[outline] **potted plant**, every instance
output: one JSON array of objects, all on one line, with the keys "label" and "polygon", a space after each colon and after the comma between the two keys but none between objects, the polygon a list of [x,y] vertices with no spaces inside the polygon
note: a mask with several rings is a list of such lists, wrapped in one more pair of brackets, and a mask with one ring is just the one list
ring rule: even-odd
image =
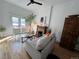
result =
[{"label": "potted plant", "polygon": [[27,15],[26,23],[32,24],[31,23],[34,19],[36,16],[37,15],[32,14],[28,16]]},{"label": "potted plant", "polygon": [[0,38],[4,37],[3,36],[3,33],[6,29],[4,26],[0,25]]},{"label": "potted plant", "polygon": [[26,19],[25,17],[26,20],[26,24],[28,27],[27,31],[30,32],[31,32],[31,24],[34,20],[36,16],[36,14],[35,16],[32,12],[32,14],[28,15]]}]

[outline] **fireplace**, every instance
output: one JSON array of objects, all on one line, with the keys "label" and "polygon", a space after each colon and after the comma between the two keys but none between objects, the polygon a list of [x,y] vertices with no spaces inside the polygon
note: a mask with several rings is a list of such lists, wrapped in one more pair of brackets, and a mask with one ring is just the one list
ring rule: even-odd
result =
[{"label": "fireplace", "polygon": [[38,37],[40,37],[44,34],[43,33],[42,31],[38,31]]},{"label": "fireplace", "polygon": [[46,26],[39,26],[38,24],[37,29],[37,36],[39,37],[46,33],[48,27]]}]

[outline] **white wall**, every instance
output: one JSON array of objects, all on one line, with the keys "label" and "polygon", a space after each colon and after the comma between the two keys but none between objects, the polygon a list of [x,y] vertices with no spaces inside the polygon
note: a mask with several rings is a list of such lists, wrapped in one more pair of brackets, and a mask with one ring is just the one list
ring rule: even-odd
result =
[{"label": "white wall", "polygon": [[12,32],[12,27],[11,20],[11,16],[25,17],[26,17],[30,14],[32,13],[32,12],[20,7],[9,3],[4,1],[5,0],[1,1],[3,0],[0,0],[0,24],[1,24],[6,27],[6,33],[7,33],[11,34]]},{"label": "white wall", "polygon": [[[21,6],[17,6],[17,4],[13,4],[9,2],[3,1],[5,0],[0,0],[0,25],[1,23],[7,28],[6,32],[8,33],[12,32],[11,18],[11,16],[25,17],[30,14],[33,13],[37,16],[36,17],[35,19],[38,23],[40,21],[41,17],[46,17],[46,23],[48,26],[49,22],[50,12],[51,6],[47,6],[41,5],[43,6],[37,5],[31,5],[25,8],[26,9],[19,7]],[[28,10],[29,10],[29,11],[28,12]]]},{"label": "white wall", "polygon": [[37,14],[36,21],[40,22],[41,17],[44,17],[44,20],[46,16],[46,24],[49,25],[50,12],[51,6],[41,6],[37,8],[37,12],[35,9],[36,13],[35,11],[36,16]]},{"label": "white wall", "polygon": [[0,0],[0,25],[1,25],[3,21],[3,17],[2,14],[3,16],[2,11],[2,0]]},{"label": "white wall", "polygon": [[26,8],[29,9],[33,11],[36,16],[35,20],[38,22],[40,21],[41,17],[45,17],[44,18],[46,17],[46,23],[48,26],[49,22],[50,12],[51,6],[43,5],[39,6],[41,5],[34,4],[36,5],[31,5]]},{"label": "white wall", "polygon": [[50,27],[52,27],[52,30],[56,32],[57,41],[60,42],[60,40],[63,28],[65,17],[69,16],[67,15],[79,14],[79,0],[73,0],[62,4],[56,5],[53,7],[52,18]]},{"label": "white wall", "polygon": [[[50,7],[52,6],[46,5],[43,4],[43,5],[32,4],[28,6],[27,7],[27,2],[28,4],[29,0],[24,1],[20,1],[10,0],[5,0],[11,3],[22,7],[29,10],[33,11],[35,15],[37,15],[35,20],[39,22],[41,17],[45,17],[46,15],[46,22],[48,26],[50,14]],[[40,2],[40,1],[39,0],[39,2]]]}]

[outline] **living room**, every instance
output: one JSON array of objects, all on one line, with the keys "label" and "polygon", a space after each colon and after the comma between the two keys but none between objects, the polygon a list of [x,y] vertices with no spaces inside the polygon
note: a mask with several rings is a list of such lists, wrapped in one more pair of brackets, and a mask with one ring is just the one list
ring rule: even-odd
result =
[{"label": "living room", "polygon": [[[7,38],[12,38],[12,36],[16,37],[17,34],[21,34],[21,33],[25,35],[26,32],[30,32],[34,34],[36,34],[36,30],[35,29],[37,28],[33,27],[39,25],[41,26],[41,22],[42,24],[41,20],[43,17],[43,22],[42,26],[43,24],[45,28],[46,25],[50,30],[51,28],[51,32],[54,33],[55,37],[56,37],[55,39],[58,45],[61,41],[62,35],[62,34],[65,22],[65,18],[66,18],[71,15],[79,15],[79,7],[78,7],[79,5],[78,0],[65,0],[67,1],[63,0],[57,1],[52,0],[54,1],[50,0],[42,0],[44,1],[40,0],[34,0],[41,3],[42,3],[42,5],[34,4],[32,4],[28,6],[27,5],[29,2],[29,0],[21,0],[23,1],[17,0],[0,0],[0,9],[1,7],[0,12],[0,28],[1,26],[3,30],[0,29],[1,45],[4,41],[2,40],[6,40],[3,38],[9,37]],[[24,25],[24,24],[23,22],[22,26],[24,26],[26,27],[20,28],[22,27],[18,27],[19,29],[18,31],[14,29],[12,20],[14,18],[18,19],[19,20],[15,22],[19,22],[20,24],[16,24],[19,26],[21,26],[21,23],[23,21],[20,21],[24,19],[26,20],[27,18],[27,28],[26,25]],[[77,55],[77,56],[72,57],[74,56],[70,55],[72,56],[65,55],[63,52],[63,54],[61,54],[59,50],[59,53],[59,54],[55,51],[55,54],[59,57],[61,58],[63,57],[61,55],[61,57],[59,55],[60,54],[62,55],[64,54],[63,58],[64,58],[65,59],[65,57],[73,58],[79,58],[78,56],[76,53],[73,53],[73,54],[74,55],[74,54]],[[35,17],[31,20],[33,21],[28,21],[28,20],[31,15],[32,18],[33,16]],[[27,53],[32,57],[34,58],[36,56],[33,56],[29,53],[31,52]],[[28,27],[28,23],[31,24],[31,28],[30,29],[30,24]],[[26,40],[24,37],[23,40]],[[26,50],[29,50],[27,47]],[[20,58],[18,57],[16,56],[16,58]],[[8,58],[7,56],[8,59],[12,59],[10,58]],[[41,35],[40,33],[39,37]],[[34,36],[33,39],[35,38]],[[53,49],[53,44],[52,47]],[[39,52],[38,55],[40,54]],[[32,31],[31,29],[32,27]],[[15,41],[17,41],[16,39]],[[69,50],[67,51],[69,52]],[[33,53],[35,53],[34,51]],[[0,54],[1,56],[1,52]],[[4,45],[5,47],[5,44]],[[56,48],[57,50],[57,47]],[[71,54],[72,54],[72,53],[70,53]],[[6,57],[5,58],[6,59]]]}]

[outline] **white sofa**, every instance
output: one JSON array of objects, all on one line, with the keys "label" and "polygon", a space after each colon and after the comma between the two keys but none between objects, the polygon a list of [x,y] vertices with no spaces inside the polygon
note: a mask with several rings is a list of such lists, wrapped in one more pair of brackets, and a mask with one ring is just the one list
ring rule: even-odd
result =
[{"label": "white sofa", "polygon": [[[47,56],[48,54],[51,53],[52,50],[54,45],[55,41],[56,38],[54,34],[51,34],[51,35],[50,34],[48,38],[44,38],[42,37],[42,38],[38,38],[34,40],[34,39],[33,40],[28,40],[25,43],[23,43],[24,45],[23,46],[24,46],[25,50],[28,52],[29,55],[31,56],[32,59],[46,59]],[[39,41],[41,41],[41,44],[44,43],[44,45],[43,45],[43,49],[40,48],[40,47],[38,43]],[[43,39],[47,40],[47,42],[45,43],[45,41]],[[39,49],[42,49],[39,51]],[[41,41],[42,39],[43,41]],[[41,52],[40,52],[41,51]]]}]

